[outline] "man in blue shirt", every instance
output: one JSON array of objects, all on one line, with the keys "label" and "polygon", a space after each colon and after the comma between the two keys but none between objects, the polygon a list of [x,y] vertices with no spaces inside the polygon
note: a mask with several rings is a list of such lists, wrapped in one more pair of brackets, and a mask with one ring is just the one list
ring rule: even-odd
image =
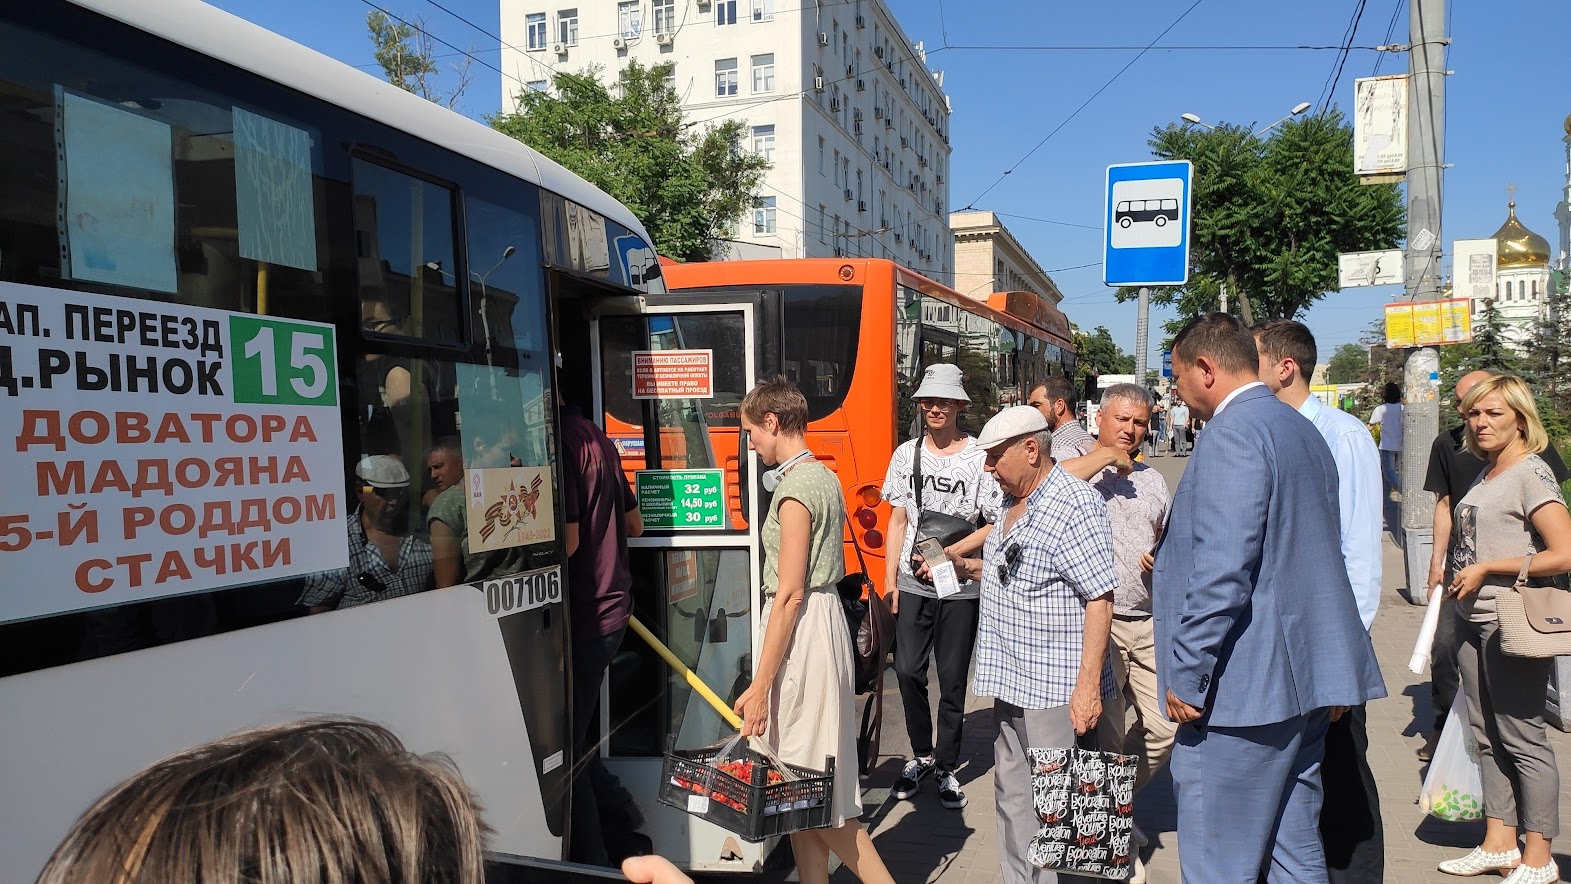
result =
[{"label": "man in blue shirt", "polygon": [[[1310,330],[1302,324],[1291,320],[1274,320],[1254,329],[1259,358],[1260,379],[1285,403],[1297,409],[1326,440],[1337,468],[1340,512],[1340,546],[1347,573],[1365,630],[1370,628],[1379,608],[1381,585],[1381,463],[1371,434],[1357,417],[1325,405],[1309,391],[1309,381],[1317,361],[1317,348]],[[1319,823],[1331,882],[1381,882],[1384,873],[1383,828],[1376,782],[1367,761],[1368,741],[1364,706],[1357,706],[1336,717],[1327,731],[1323,768],[1324,802]]]}]

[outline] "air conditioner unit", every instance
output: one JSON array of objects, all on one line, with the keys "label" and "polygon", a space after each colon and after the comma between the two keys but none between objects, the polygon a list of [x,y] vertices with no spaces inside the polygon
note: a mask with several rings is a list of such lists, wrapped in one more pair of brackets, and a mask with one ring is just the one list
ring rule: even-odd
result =
[{"label": "air conditioner unit", "polygon": [[661,33],[656,35],[655,40],[658,45],[669,46],[673,44],[674,39],[674,35],[669,33]]},{"label": "air conditioner unit", "polygon": [[922,155],[918,155],[918,160],[919,166],[924,167],[924,168],[928,165],[926,157]]},{"label": "air conditioner unit", "polygon": [[865,201],[858,200],[858,212],[867,212],[867,205]]},{"label": "air conditioner unit", "polygon": [[863,134],[863,126],[861,120],[854,121],[854,134],[859,136]]},{"label": "air conditioner unit", "polygon": [[831,99],[830,108],[831,112],[836,113],[840,112],[841,108],[841,104],[839,98],[837,97]]},{"label": "air conditioner unit", "polygon": [[710,7],[710,0],[697,0],[697,6],[702,9]]},{"label": "air conditioner unit", "polygon": [[853,120],[860,122],[863,118],[863,111],[859,108],[855,108],[853,111]]},{"label": "air conditioner unit", "polygon": [[814,81],[814,87],[815,91],[821,93],[825,91],[825,82],[823,76],[815,76]]},{"label": "air conditioner unit", "polygon": [[886,228],[889,226],[888,223],[887,218],[880,218],[880,228]]},{"label": "air conditioner unit", "polygon": [[907,148],[909,145],[909,140],[907,136],[902,135],[900,138],[900,141],[902,148]]},{"label": "air conditioner unit", "polygon": [[818,32],[818,45],[823,46],[829,46],[829,34],[826,32]]},{"label": "air conditioner unit", "polygon": [[885,54],[884,49],[881,45],[879,46],[875,46],[873,51],[876,57],[883,60]]},{"label": "air conditioner unit", "polygon": [[553,45],[553,52],[558,55],[567,55],[567,46],[562,43],[557,43]]},{"label": "air conditioner unit", "polygon": [[865,18],[862,14],[855,17],[855,26],[859,29],[863,29],[866,27]]},{"label": "air conditioner unit", "polygon": [[884,124],[886,129],[893,129],[893,124],[892,117],[886,115],[884,118]]},{"label": "air conditioner unit", "polygon": [[898,244],[902,242],[902,235],[899,231],[894,234],[894,241]]},{"label": "air conditioner unit", "polygon": [[902,88],[907,88],[907,82],[906,78],[902,77],[899,79],[899,83]]},{"label": "air conditioner unit", "polygon": [[875,120],[881,120],[884,116],[883,112],[883,108],[880,106],[875,106]]},{"label": "air conditioner unit", "polygon": [[853,64],[848,64],[846,68],[846,78],[849,79],[855,77],[855,68]]},{"label": "air conditioner unit", "polygon": [[627,40],[621,37],[615,37],[612,41],[613,48],[619,50],[623,50],[627,48]]},{"label": "air conditioner unit", "polygon": [[865,90],[865,81],[862,79],[857,79],[856,84],[856,90],[860,92]]}]

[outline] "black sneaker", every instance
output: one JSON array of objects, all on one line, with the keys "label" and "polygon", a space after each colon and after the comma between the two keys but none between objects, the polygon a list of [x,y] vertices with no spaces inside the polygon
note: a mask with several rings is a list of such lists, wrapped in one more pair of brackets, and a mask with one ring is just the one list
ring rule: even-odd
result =
[{"label": "black sneaker", "polygon": [[940,799],[943,806],[948,809],[960,809],[966,806],[967,800],[959,785],[958,780],[952,771],[939,771],[937,780]]},{"label": "black sneaker", "polygon": [[918,793],[920,781],[933,771],[935,763],[931,760],[913,759],[904,766],[900,777],[892,789],[892,793],[895,798],[901,800],[909,799]]}]

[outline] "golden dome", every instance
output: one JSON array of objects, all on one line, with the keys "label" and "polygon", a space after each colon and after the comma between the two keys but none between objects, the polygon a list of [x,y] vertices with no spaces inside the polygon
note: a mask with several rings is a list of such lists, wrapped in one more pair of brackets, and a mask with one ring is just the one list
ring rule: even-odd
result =
[{"label": "golden dome", "polygon": [[1513,200],[1509,205],[1509,215],[1507,220],[1493,236],[1497,243],[1497,267],[1504,268],[1530,266],[1547,266],[1550,259],[1550,245],[1545,238],[1527,229],[1515,216],[1515,204]]},{"label": "golden dome", "polygon": [[1571,135],[1571,115],[1568,115],[1563,124],[1564,130],[1566,131],[1567,135]]}]

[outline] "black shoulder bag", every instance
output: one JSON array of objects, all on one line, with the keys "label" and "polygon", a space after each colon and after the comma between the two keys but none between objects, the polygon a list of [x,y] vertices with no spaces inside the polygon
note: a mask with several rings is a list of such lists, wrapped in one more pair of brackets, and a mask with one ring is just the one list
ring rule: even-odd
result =
[{"label": "black shoulder bag", "polygon": [[915,540],[936,539],[947,548],[976,531],[978,526],[974,521],[924,508],[922,499],[923,489],[921,462],[924,451],[924,434],[919,432],[913,453],[912,477],[914,497],[918,513]]}]

